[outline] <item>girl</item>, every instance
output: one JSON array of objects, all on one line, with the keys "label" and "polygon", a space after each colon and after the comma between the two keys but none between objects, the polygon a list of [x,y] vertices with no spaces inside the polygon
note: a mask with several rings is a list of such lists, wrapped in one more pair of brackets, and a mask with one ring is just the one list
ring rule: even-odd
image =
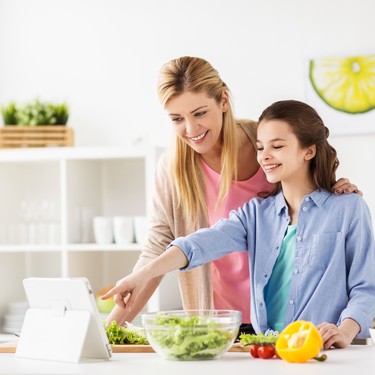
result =
[{"label": "girl", "polygon": [[187,271],[237,250],[248,253],[251,279],[251,318],[256,332],[264,331],[268,328],[281,330],[290,322],[301,319],[311,321],[319,327],[325,347],[347,347],[355,337],[362,338],[368,337],[368,330],[375,315],[375,251],[370,214],[367,205],[358,194],[343,195],[337,196],[331,192],[338,163],[336,152],[327,142],[328,130],[315,110],[306,104],[296,101],[275,102],[263,112],[260,118],[257,136],[257,159],[269,182],[275,184],[273,192],[265,199],[255,198],[244,205],[240,210],[231,212],[229,219],[220,220],[209,229],[202,229],[188,236],[176,239],[162,255],[136,272],[121,280],[104,298],[115,295],[115,302],[124,308],[124,300],[131,296],[126,306],[131,309],[133,301],[142,293],[146,281],[177,268]]}]

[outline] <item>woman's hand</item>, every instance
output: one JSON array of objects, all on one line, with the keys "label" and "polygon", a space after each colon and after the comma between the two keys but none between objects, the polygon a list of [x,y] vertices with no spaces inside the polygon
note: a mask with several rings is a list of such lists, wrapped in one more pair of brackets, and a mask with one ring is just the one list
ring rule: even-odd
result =
[{"label": "woman's hand", "polygon": [[142,291],[138,294],[136,299],[132,299],[132,304],[130,312],[128,308],[129,301],[127,301],[125,308],[121,307],[116,304],[106,319],[107,325],[114,321],[119,325],[123,325],[127,322],[132,322],[133,320],[144,307],[159,285],[162,278],[152,278],[148,283],[145,283],[145,286]]},{"label": "woman's hand", "polygon": [[[157,285],[160,281],[160,277],[166,273],[179,268],[188,266],[188,261],[183,251],[176,246],[172,246],[151,262],[147,264],[137,271],[116,282],[116,286],[101,297],[104,300],[113,297],[117,306],[110,315],[119,323],[124,323],[125,314],[134,318],[144,304],[152,295],[152,288],[156,289]],[[110,316],[107,320],[110,324]]]},{"label": "woman's hand", "polygon": [[346,194],[352,193],[356,193],[362,196],[363,194],[357,187],[357,186],[353,184],[346,178],[340,178],[335,184],[332,188],[332,191],[337,195],[339,195],[343,193]]},{"label": "woman's hand", "polygon": [[143,294],[145,289],[147,289],[147,285],[150,280],[146,272],[142,272],[142,269],[131,274],[116,282],[116,286],[110,290],[101,297],[104,300],[113,297],[115,302],[117,306],[114,310],[113,315],[115,315],[114,320],[121,319],[118,321],[119,325],[122,318],[119,317],[127,312],[131,314],[138,296]]},{"label": "woman's hand", "polygon": [[358,333],[360,329],[359,325],[354,320],[350,319],[345,319],[341,325],[339,326],[330,323],[324,322],[317,326],[318,330],[322,337],[323,341],[324,349],[328,349],[332,347],[339,348],[345,348],[350,345],[353,340]]}]

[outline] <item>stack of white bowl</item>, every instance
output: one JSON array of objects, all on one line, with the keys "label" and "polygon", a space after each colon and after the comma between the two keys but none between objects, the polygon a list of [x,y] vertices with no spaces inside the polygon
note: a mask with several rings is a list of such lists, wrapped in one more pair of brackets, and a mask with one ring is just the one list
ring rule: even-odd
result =
[{"label": "stack of white bowl", "polygon": [[8,312],[3,316],[2,325],[2,331],[5,333],[20,333],[27,309],[29,308],[28,302],[11,302],[8,307]]}]

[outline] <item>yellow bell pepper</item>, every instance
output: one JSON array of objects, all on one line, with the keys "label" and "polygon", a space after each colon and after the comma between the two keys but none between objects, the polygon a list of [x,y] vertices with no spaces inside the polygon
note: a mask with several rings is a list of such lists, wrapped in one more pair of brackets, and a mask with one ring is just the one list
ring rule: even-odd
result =
[{"label": "yellow bell pepper", "polygon": [[322,337],[312,322],[302,321],[297,321],[290,324],[280,333],[276,345],[276,351],[280,357],[288,362],[304,363],[310,359],[317,357],[323,345]]}]

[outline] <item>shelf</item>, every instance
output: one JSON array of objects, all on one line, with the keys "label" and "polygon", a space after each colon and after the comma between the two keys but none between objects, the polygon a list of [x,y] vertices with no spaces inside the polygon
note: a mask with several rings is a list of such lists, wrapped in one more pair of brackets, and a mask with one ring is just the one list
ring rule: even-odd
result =
[{"label": "shelf", "polygon": [[15,245],[9,244],[11,245],[0,245],[0,253],[12,253],[33,252],[61,252],[62,250],[62,246],[60,245],[35,244],[31,245],[24,244],[26,245],[20,244]]},{"label": "shelf", "polygon": [[76,160],[101,159],[134,158],[143,158],[147,152],[145,149],[137,147],[128,147],[124,148],[112,147],[62,147],[51,147],[47,148],[38,148],[30,149],[26,148],[22,149],[6,149],[0,150],[0,163],[7,162],[24,162],[47,161]]},{"label": "shelf", "polygon": [[141,245],[136,243],[133,243],[124,245],[112,244],[70,244],[66,246],[67,251],[72,252],[98,251],[109,251],[130,252],[134,252],[141,251]]},{"label": "shelf", "polygon": [[141,251],[141,245],[136,243],[126,244],[127,245],[109,244],[80,244],[70,244],[65,246],[61,245],[43,245],[45,244],[25,245],[20,244],[14,245],[0,245],[0,253],[6,252],[10,253],[23,252],[62,252],[65,248],[67,252],[104,251],[134,252]]}]

